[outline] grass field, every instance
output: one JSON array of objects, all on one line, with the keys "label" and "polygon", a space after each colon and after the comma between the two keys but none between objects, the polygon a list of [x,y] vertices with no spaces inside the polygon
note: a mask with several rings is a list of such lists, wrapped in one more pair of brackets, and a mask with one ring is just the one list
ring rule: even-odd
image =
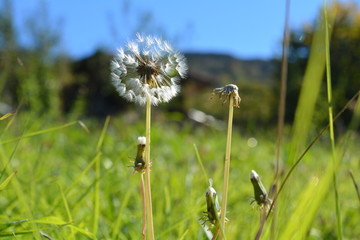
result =
[{"label": "grass field", "polygon": [[[136,140],[144,131],[143,122],[129,124],[119,117],[111,118],[108,125],[104,127],[104,122],[83,120],[89,132],[76,122],[67,127],[51,130],[64,124],[54,120],[42,120],[27,114],[20,114],[1,121],[1,182],[5,182],[0,198],[0,237],[4,239],[41,239],[39,232],[49,235],[54,239],[95,239],[95,234],[98,239],[141,239],[141,222],[142,216],[140,180],[139,174],[132,174],[131,162],[136,153]],[[189,124],[179,125],[169,122],[153,123],[152,136],[152,191],[155,235],[156,239],[206,239],[199,220],[206,208],[205,191],[208,185],[207,178],[214,178],[214,186],[221,198],[222,177],[226,130],[218,130]],[[315,206],[314,218],[310,220],[308,239],[336,239],[336,222],[333,193],[331,186],[324,187],[321,183],[326,176],[331,157],[329,149],[330,145],[325,134],[310,150],[289,179],[279,200],[277,208],[277,238],[281,238],[287,228],[296,227],[310,216],[310,208]],[[271,132],[260,132],[253,136],[234,128],[234,133],[227,217],[231,220],[227,225],[227,239],[250,239],[254,237],[259,226],[259,208],[254,204],[250,204],[253,198],[253,190],[249,178],[250,171],[254,169],[259,173],[267,190],[273,180],[275,144],[275,134]],[[348,173],[350,169],[354,172],[355,178],[359,180],[359,161],[360,151],[357,145],[358,139],[351,138],[337,171],[343,228],[346,239],[356,239],[360,234],[360,230],[357,226],[360,219],[360,206],[354,186]],[[203,174],[193,145],[196,145],[207,175]],[[257,139],[257,146],[248,147],[248,140],[251,136]],[[264,235],[269,234],[270,220],[265,226]],[[4,180],[14,172],[17,173],[8,183]],[[321,194],[320,204],[315,205],[317,193]],[[284,170],[287,171],[292,162],[286,162]],[[285,154],[289,148],[289,141],[286,141]],[[319,130],[315,129],[310,135],[315,136]],[[36,134],[40,130],[47,130],[42,133]],[[309,197],[315,200],[306,202]],[[299,209],[303,203],[307,206]],[[299,219],[292,215],[298,214]],[[320,192],[325,191],[324,197]]]},{"label": "grass field", "polygon": [[[143,213],[140,173],[134,174],[132,166],[137,150],[137,138],[145,134],[144,109],[139,107],[138,119],[131,115],[118,115],[101,120],[89,119],[79,119],[69,116],[63,120],[50,115],[39,116],[32,112],[20,109],[17,113],[0,119],[0,239],[141,239]],[[351,102],[353,118],[340,135],[334,135],[332,105],[337,99],[332,99],[329,47],[330,26],[324,9],[324,22],[320,21],[313,40],[313,45],[304,77],[293,124],[285,127],[280,153],[280,172],[277,185],[280,192],[262,232],[261,239],[360,239],[360,195],[357,191],[357,184],[360,180],[359,137],[360,108],[359,91],[357,103]],[[151,184],[155,235],[155,239],[207,239],[201,221],[206,209],[205,192],[209,185],[209,178],[213,179],[213,185],[221,201],[226,138],[226,128],[220,129],[211,128],[188,121],[176,121],[168,113],[160,114],[161,110],[154,108],[151,132]],[[255,170],[268,190],[274,182],[277,142],[276,127],[265,130],[260,126],[251,130],[236,124],[233,131],[229,188],[226,217],[230,220],[226,225],[226,239],[254,239],[261,224],[261,209],[254,202],[253,187],[250,181],[250,171]],[[315,125],[315,112],[325,115],[328,111],[329,126],[318,140],[314,141],[324,127]],[[327,106],[319,106],[319,100],[325,101],[324,91],[327,96]],[[326,89],[321,89],[325,71]],[[241,108],[236,110],[245,115]]]}]

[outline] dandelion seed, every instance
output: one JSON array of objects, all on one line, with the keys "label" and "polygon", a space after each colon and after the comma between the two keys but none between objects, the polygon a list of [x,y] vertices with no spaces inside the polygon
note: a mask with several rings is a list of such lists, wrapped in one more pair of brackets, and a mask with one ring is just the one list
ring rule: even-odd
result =
[{"label": "dandelion seed", "polygon": [[112,82],[119,94],[130,102],[134,102],[140,105],[145,105],[148,96],[153,105],[163,102],[167,102],[177,95],[180,88],[178,84],[181,78],[185,78],[188,69],[185,58],[183,55],[173,50],[168,42],[152,36],[144,36],[138,33],[136,40],[128,43],[125,50],[121,48],[118,53],[111,62],[111,74]]},{"label": "dandelion seed", "polygon": [[213,89],[212,95],[219,95],[220,98],[223,102],[224,103],[226,102],[228,98],[233,98],[234,102],[234,107],[235,107],[239,108],[240,106],[241,99],[238,93],[238,88],[236,85],[232,84],[229,84],[223,87]]}]

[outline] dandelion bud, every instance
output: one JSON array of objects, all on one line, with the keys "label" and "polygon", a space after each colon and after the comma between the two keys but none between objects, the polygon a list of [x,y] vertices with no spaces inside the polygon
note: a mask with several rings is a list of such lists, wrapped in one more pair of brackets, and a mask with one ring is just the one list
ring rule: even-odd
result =
[{"label": "dandelion bud", "polygon": [[206,214],[208,219],[207,220],[212,224],[217,225],[219,220],[220,210],[220,206],[218,200],[217,194],[215,190],[212,186],[213,181],[211,180],[213,179],[209,179],[209,186],[207,189],[206,194],[207,210]]},{"label": "dandelion bud", "polygon": [[255,200],[260,207],[264,207],[267,208],[271,203],[271,199],[268,198],[266,189],[264,187],[260,179],[260,176],[255,172],[257,171],[252,170],[250,175],[250,179],[252,183],[254,190],[254,196]]},{"label": "dandelion bud", "polygon": [[134,170],[138,172],[142,172],[145,170],[146,166],[144,159],[145,155],[146,137],[145,137],[141,136],[143,137],[138,137],[138,141],[137,154],[134,163]]},{"label": "dandelion bud", "polygon": [[241,99],[238,93],[238,88],[236,85],[232,84],[229,84],[223,87],[213,89],[212,95],[218,95],[221,101],[222,100],[224,104],[226,102],[228,98],[233,98],[234,102],[234,107],[235,107],[239,108],[240,106]]}]

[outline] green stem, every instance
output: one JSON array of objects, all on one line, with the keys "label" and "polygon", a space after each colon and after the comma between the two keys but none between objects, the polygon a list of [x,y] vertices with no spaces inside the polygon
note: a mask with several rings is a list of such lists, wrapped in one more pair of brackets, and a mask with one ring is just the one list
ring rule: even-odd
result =
[{"label": "green stem", "polygon": [[257,233],[255,237],[255,240],[259,240],[261,236],[263,229],[266,219],[267,214],[265,205],[264,204],[262,211],[260,213],[260,228],[259,228]]},{"label": "green stem", "polygon": [[143,220],[142,229],[142,239],[145,240],[146,238],[146,198],[145,189],[144,176],[145,175],[141,174],[141,184],[142,200],[142,204],[143,212],[142,210],[143,216],[142,222]]},{"label": "green stem", "polygon": [[93,233],[96,237],[98,230],[98,224],[100,213],[100,169],[100,160],[101,152],[98,152],[95,158],[96,159],[95,164],[95,180],[96,178],[94,189],[94,197],[93,202],[94,200],[93,222]]},{"label": "green stem", "polygon": [[221,214],[220,221],[220,225],[224,232],[225,232],[225,227],[226,211],[227,197],[229,181],[230,163],[231,146],[232,130],[233,115],[234,101],[233,97],[230,97],[229,106],[228,129],[227,132],[226,155],[225,156],[224,173],[223,194],[222,199]]},{"label": "green stem", "polygon": [[328,103],[329,107],[328,107],[330,135],[331,148],[331,152],[332,162],[334,166],[333,178],[333,182],[335,202],[336,213],[337,223],[337,229],[338,239],[341,240],[342,238],[342,228],[340,208],[339,203],[339,199],[337,185],[337,180],[335,166],[336,159],[335,158],[335,143],[334,130],[333,121],[332,98],[332,92],[331,79],[330,56],[329,35],[328,24],[328,20],[326,6],[326,0],[324,0],[324,11],[325,33],[325,51],[326,69],[327,89]]},{"label": "green stem", "polygon": [[349,170],[349,174],[352,180],[355,190],[357,194],[357,196],[360,202],[360,193],[358,185],[356,182],[355,178],[351,170]]},{"label": "green stem", "polygon": [[145,173],[145,186],[146,208],[146,215],[147,219],[148,235],[150,240],[154,240],[154,232],[153,221],[152,208],[151,191],[150,170],[151,165],[150,160],[150,140],[151,118],[151,102],[150,97],[147,97],[146,108],[146,138],[145,159],[146,168]]}]

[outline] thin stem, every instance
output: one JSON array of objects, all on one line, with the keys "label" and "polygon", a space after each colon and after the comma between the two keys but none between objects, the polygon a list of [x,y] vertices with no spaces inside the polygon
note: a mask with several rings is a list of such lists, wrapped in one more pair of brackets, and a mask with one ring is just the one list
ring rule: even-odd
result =
[{"label": "thin stem", "polygon": [[[275,172],[274,181],[271,187],[272,192],[273,196],[275,195],[277,190],[278,186],[280,167],[280,157],[282,150],[282,142],[284,129],[285,117],[286,97],[287,85],[288,63],[288,54],[290,38],[289,29],[290,2],[291,0],[286,0],[285,17],[284,30],[283,35],[282,58],[281,72],[280,87],[280,93],[278,115],[277,130],[276,151],[275,156],[276,154]],[[277,206],[275,206],[273,210],[273,217],[271,222],[270,235],[270,239],[273,240],[276,238],[277,211]],[[258,239],[259,239],[265,222],[266,220],[262,221],[260,226]]]},{"label": "thin stem", "polygon": [[331,152],[332,162],[334,166],[333,179],[334,195],[335,199],[335,203],[337,222],[337,227],[338,239],[341,240],[342,238],[342,228],[340,208],[339,203],[339,199],[337,185],[337,178],[335,168],[335,141],[334,132],[333,119],[332,100],[333,102],[332,95],[331,77],[330,58],[330,52],[329,39],[328,20],[326,6],[326,0],[324,0],[324,11],[325,33],[325,50],[326,70],[327,88],[328,104],[329,124],[331,148]]},{"label": "thin stem", "polygon": [[226,153],[225,157],[224,174],[223,193],[222,200],[221,213],[220,222],[220,226],[223,230],[225,234],[225,227],[226,211],[227,197],[229,181],[230,163],[231,146],[232,130],[233,115],[234,101],[233,97],[230,97],[229,104],[229,108],[228,127],[227,134]]},{"label": "thin stem", "polygon": [[352,180],[355,190],[357,194],[357,196],[360,202],[360,193],[358,185],[356,182],[355,177],[354,178],[353,174],[351,170],[349,170],[349,174]]},{"label": "thin stem", "polygon": [[266,220],[266,214],[267,216],[266,209],[265,205],[264,204],[262,211],[260,213],[260,226],[257,233],[255,237],[255,240],[259,240],[261,236],[263,230],[264,224]]},{"label": "thin stem", "polygon": [[143,220],[142,229],[142,239],[145,240],[146,238],[146,200],[145,187],[144,178],[144,174],[140,174],[141,176],[141,183],[142,201],[142,211],[143,215],[142,222]]},{"label": "thin stem", "polygon": [[221,228],[219,227],[217,228],[216,229],[216,230],[213,236],[212,240],[216,240],[219,234]]},{"label": "thin stem", "polygon": [[146,137],[145,158],[145,162],[146,166],[145,175],[145,185],[146,207],[146,212],[148,231],[148,235],[150,240],[154,240],[154,232],[153,221],[152,208],[151,191],[150,170],[151,165],[150,160],[150,140],[151,118],[151,100],[149,96],[147,97],[146,108]]},{"label": "thin stem", "polygon": [[282,63],[281,69],[280,92],[279,107],[278,114],[277,131],[276,152],[276,156],[275,183],[276,185],[277,178],[279,173],[280,157],[281,150],[284,125],[285,114],[286,98],[287,81],[288,59],[288,49],[290,39],[289,32],[289,20],[290,4],[290,0],[286,1],[285,23],[283,35],[283,40]]}]

